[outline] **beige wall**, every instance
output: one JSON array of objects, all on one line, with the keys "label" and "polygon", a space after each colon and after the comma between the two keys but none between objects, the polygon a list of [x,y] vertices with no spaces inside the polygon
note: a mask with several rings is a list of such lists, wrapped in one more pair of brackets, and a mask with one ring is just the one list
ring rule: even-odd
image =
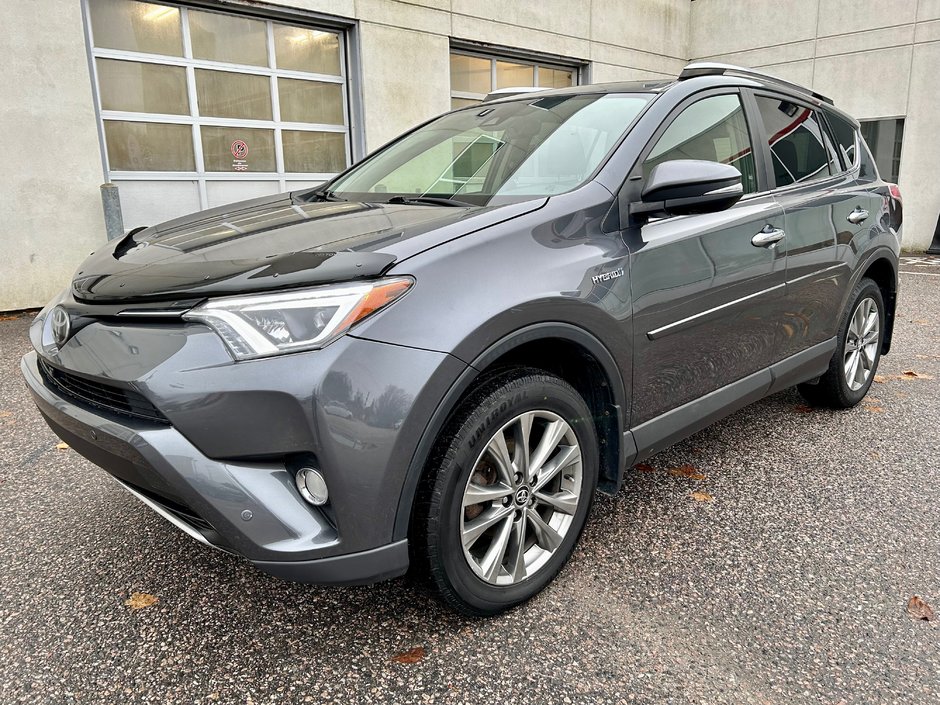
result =
[{"label": "beige wall", "polygon": [[935,136],[940,107],[940,0],[736,0],[697,0],[691,4],[690,57],[750,66],[807,85],[835,100],[835,104],[859,119],[905,117],[905,123],[899,180],[904,200],[904,248],[923,251],[930,244],[940,211],[940,181],[936,177],[936,166],[940,161],[940,143]]},{"label": "beige wall", "polygon": [[98,188],[103,179],[95,114],[93,107],[79,2],[57,2],[53,12],[46,2],[0,2],[0,85],[4,85],[4,96],[0,103],[0,129],[5,176],[0,188],[0,311],[42,305],[68,282],[78,263],[105,240],[102,209]]}]

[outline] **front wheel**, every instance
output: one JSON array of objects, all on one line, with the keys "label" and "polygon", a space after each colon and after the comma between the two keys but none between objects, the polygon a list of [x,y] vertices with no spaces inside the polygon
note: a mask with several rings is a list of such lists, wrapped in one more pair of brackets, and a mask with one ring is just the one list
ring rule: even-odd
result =
[{"label": "front wheel", "polygon": [[856,286],[841,320],[836,350],[827,371],[816,384],[801,384],[798,389],[805,399],[815,405],[839,409],[851,408],[859,403],[867,393],[873,381],[880,360],[885,324],[884,304],[881,290],[872,279],[863,278]]},{"label": "front wheel", "polygon": [[597,437],[590,410],[577,392],[563,380],[534,370],[520,370],[499,376],[484,384],[461,405],[443,434],[429,465],[419,500],[415,528],[420,561],[425,563],[436,591],[447,604],[464,613],[479,616],[494,615],[529,599],[549,583],[566,563],[583,529],[593,498],[598,472]]}]

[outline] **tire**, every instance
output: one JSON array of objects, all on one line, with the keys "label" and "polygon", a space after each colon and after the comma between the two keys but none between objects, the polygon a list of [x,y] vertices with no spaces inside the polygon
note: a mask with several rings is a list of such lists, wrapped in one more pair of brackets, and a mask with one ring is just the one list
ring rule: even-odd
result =
[{"label": "tire", "polygon": [[[799,393],[812,405],[837,409],[847,409],[855,406],[865,397],[874,379],[880,360],[885,327],[885,309],[881,290],[875,282],[868,278],[862,278],[854,288],[847,307],[841,318],[836,348],[827,371],[816,384],[798,384]],[[857,345],[859,331],[863,334],[862,345]],[[878,327],[875,332],[867,327],[873,322]],[[857,360],[858,368],[853,368],[853,360]]]},{"label": "tire", "polygon": [[[565,381],[537,370],[523,368],[509,371],[484,382],[460,405],[443,431],[429,461],[418,495],[413,530],[415,560],[439,598],[451,608],[471,616],[492,616],[525,602],[545,587],[567,562],[581,534],[593,500],[598,474],[598,440],[591,412],[582,397]],[[527,465],[528,473],[515,472]],[[524,447],[529,449],[528,455],[519,452]],[[528,443],[522,445],[528,429]]]}]

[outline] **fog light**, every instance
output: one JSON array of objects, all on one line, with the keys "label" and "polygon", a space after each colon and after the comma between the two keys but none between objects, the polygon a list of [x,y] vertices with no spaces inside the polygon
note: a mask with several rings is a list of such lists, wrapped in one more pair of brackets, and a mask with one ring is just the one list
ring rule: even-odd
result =
[{"label": "fog light", "polygon": [[320,472],[313,468],[306,467],[298,470],[295,476],[295,480],[297,488],[303,499],[313,505],[318,506],[326,504],[328,500],[328,490],[325,480]]}]

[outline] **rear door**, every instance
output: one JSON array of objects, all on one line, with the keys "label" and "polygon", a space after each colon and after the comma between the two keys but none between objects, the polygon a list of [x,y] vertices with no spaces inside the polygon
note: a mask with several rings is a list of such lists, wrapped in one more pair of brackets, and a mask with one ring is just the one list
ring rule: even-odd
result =
[{"label": "rear door", "polygon": [[860,204],[854,179],[844,172],[829,138],[821,115],[815,107],[784,94],[761,90],[753,93],[766,140],[763,148],[775,199],[784,209],[786,236],[778,248],[786,254],[787,310],[776,341],[775,362],[830,340],[836,333],[843,295],[851,271],[838,255],[838,243],[849,241],[860,226],[853,212]]},{"label": "rear door", "polygon": [[[678,107],[650,141],[629,178],[627,188],[639,189],[655,165],[671,159],[701,159],[731,164],[741,171],[745,195],[733,208],[717,213],[655,219],[623,234],[631,250],[631,284],[633,297],[634,389],[632,417],[634,427],[767,368],[772,363],[776,334],[784,313],[785,259],[775,244],[755,245],[752,239],[763,231],[780,231],[784,226],[783,211],[766,188],[762,164],[751,148],[760,138],[746,117],[740,92],[732,87],[696,94]],[[638,445],[643,445],[643,438],[658,439],[663,433],[636,433]],[[761,394],[770,380],[769,371],[765,380],[755,380],[754,394],[765,381]]]}]

